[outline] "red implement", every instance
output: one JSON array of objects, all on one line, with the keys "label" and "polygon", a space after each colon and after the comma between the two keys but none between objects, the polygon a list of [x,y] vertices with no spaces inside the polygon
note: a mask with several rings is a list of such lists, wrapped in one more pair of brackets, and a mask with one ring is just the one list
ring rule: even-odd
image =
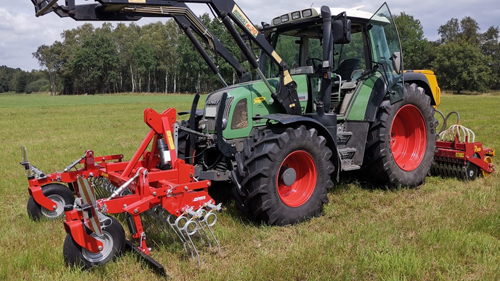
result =
[{"label": "red implement", "polygon": [[457,131],[453,140],[447,140],[446,138],[442,138],[436,142],[437,151],[434,157],[435,163],[432,167],[431,171],[433,175],[439,175],[447,177],[456,177],[467,180],[473,180],[479,176],[486,176],[494,172],[495,170],[492,159],[495,154],[495,150],[483,146],[481,142],[469,142],[470,136],[461,136]]}]

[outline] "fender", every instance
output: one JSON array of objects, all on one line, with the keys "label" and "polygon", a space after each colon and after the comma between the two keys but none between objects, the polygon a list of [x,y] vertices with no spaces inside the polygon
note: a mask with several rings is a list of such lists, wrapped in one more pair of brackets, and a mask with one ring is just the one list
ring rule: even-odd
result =
[{"label": "fender", "polygon": [[422,73],[412,72],[405,72],[403,75],[404,82],[407,83],[414,83],[425,90],[425,94],[429,96],[431,100],[431,105],[437,105],[435,97],[428,79],[426,75]]},{"label": "fender", "polygon": [[337,147],[336,142],[336,115],[325,115],[323,116],[332,119],[330,123],[335,125],[335,128],[333,133],[326,127],[320,122],[313,118],[319,118],[316,114],[312,115],[307,115],[303,116],[295,115],[281,114],[271,114],[263,116],[256,116],[251,119],[256,120],[266,119],[275,121],[283,125],[287,126],[296,124],[297,125],[305,125],[314,128],[318,130],[319,134],[325,138],[327,142],[327,146],[332,150],[332,162],[334,163],[336,170],[336,177],[337,183],[339,180],[339,176],[341,164],[340,161],[340,156]]},{"label": "fender", "polygon": [[40,185],[36,184],[37,180],[35,179],[31,179],[33,180],[29,180],[30,184],[28,188],[29,194],[32,196],[36,203],[48,210],[53,210],[57,207],[57,203],[47,197],[43,194],[43,191]]},{"label": "fender", "polygon": [[65,209],[65,214],[66,218],[64,222],[64,227],[67,233],[71,235],[74,241],[80,246],[94,253],[98,253],[103,246],[103,243],[97,239],[91,236],[86,232],[85,227],[79,215],[77,210],[73,209],[73,206],[69,205]]}]

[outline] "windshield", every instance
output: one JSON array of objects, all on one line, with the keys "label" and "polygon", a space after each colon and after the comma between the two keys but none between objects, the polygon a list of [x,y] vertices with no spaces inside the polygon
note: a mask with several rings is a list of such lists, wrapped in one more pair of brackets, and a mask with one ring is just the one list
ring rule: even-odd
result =
[{"label": "windshield", "polygon": [[[272,36],[273,45],[280,56],[288,65],[291,70],[292,75],[305,73],[312,74],[318,71],[322,64],[323,54],[322,47],[321,32],[315,32],[315,36],[296,36],[285,34],[280,34],[274,33]],[[342,80],[349,80],[352,70],[359,69],[366,70],[365,47],[362,31],[351,34],[351,42],[348,44],[336,44],[334,47],[334,71],[342,72]],[[275,77],[279,68],[275,65],[269,68],[269,61],[266,61],[266,68],[267,72],[265,72],[268,77]]]}]

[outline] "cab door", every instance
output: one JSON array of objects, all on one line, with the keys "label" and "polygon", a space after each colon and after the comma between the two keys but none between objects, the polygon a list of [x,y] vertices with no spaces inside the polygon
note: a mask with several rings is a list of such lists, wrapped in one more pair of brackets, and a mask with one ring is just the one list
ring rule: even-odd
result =
[{"label": "cab door", "polygon": [[394,20],[386,3],[384,3],[377,12],[374,13],[367,26],[370,39],[372,57],[374,67],[378,67],[378,69],[382,74],[386,81],[390,96],[391,102],[392,104],[404,98],[402,87],[404,82],[403,79],[403,60],[400,41],[397,29]]}]

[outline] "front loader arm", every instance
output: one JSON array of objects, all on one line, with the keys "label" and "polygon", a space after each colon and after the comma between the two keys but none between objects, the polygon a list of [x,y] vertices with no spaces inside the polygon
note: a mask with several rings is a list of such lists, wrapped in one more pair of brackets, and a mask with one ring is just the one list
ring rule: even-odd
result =
[{"label": "front loader arm", "polygon": [[[59,6],[56,0],[32,0],[36,10],[37,16],[47,14],[51,9],[61,17],[70,17],[76,20],[138,20],[142,16],[154,16],[175,17],[177,13],[176,21],[183,29],[212,70],[225,83],[214,64],[196,40],[189,33],[193,25],[192,19],[180,17],[178,9],[192,15],[192,11],[184,3],[208,4],[221,20],[251,65],[259,74],[271,92],[273,98],[283,109],[288,114],[302,114],[296,89],[297,87],[290,74],[287,63],[279,56],[263,34],[259,32],[237,4],[232,0],[185,0],[177,1],[155,0],[96,0],[97,4],[75,5],[75,0],[66,0],[66,6]],[[269,84],[259,68],[258,63],[251,51],[247,46],[233,23],[243,30],[249,38],[253,41],[279,66],[279,84],[276,90]],[[218,52],[238,71],[238,66],[234,64],[235,60],[224,51],[221,43],[216,50],[223,50]],[[196,33],[200,34],[200,28],[192,28]],[[185,19],[189,21],[190,25],[186,25]],[[201,36],[204,40],[208,40],[206,36]]]},{"label": "front loader arm", "polygon": [[[240,8],[233,0],[210,0],[208,4],[213,8],[228,30],[239,47],[245,55],[252,66],[259,74],[271,92],[273,98],[284,110],[288,114],[292,114],[301,115],[301,110],[300,105],[296,89],[297,87],[290,74],[286,62],[279,56],[271,45],[266,39],[264,35],[257,30],[257,29]],[[233,22],[239,26],[246,34],[254,42],[278,65],[279,71],[279,84],[275,92],[267,81],[264,75],[260,70],[257,61],[232,23]],[[199,2],[197,1],[181,1],[184,2]]]}]

